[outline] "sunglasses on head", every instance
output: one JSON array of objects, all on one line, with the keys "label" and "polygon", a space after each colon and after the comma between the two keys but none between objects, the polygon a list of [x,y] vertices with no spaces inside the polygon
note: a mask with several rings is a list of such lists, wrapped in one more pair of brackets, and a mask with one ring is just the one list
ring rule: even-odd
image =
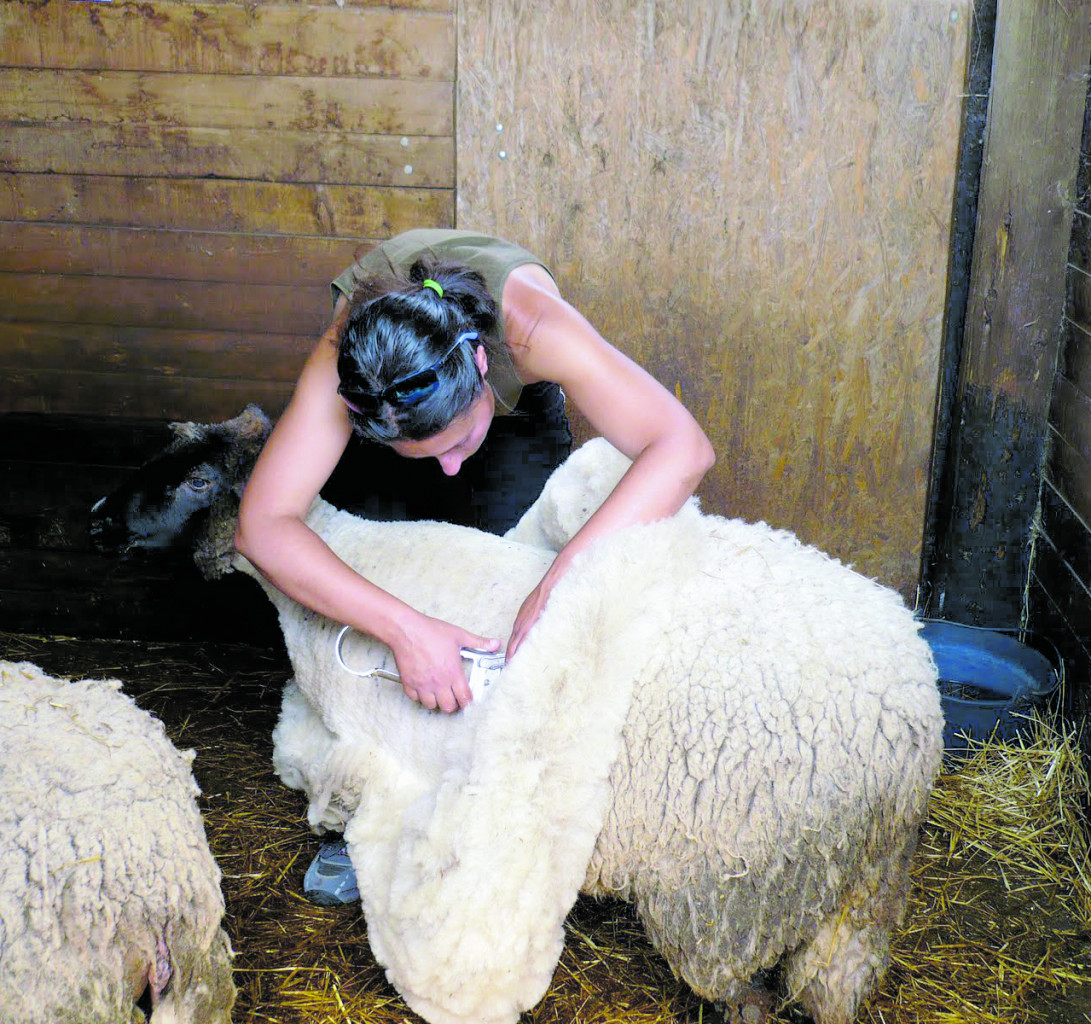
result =
[{"label": "sunglasses on head", "polygon": [[362,415],[376,415],[383,403],[399,406],[410,406],[418,404],[435,391],[439,385],[438,370],[447,359],[462,343],[477,340],[479,332],[471,331],[460,334],[448,350],[428,367],[397,379],[377,393],[360,391],[338,386],[337,393],[351,410]]}]

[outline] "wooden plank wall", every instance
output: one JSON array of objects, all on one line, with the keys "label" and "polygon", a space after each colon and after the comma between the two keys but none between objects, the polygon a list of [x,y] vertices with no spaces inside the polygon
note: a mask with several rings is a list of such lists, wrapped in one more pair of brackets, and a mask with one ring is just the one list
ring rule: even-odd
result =
[{"label": "wooden plank wall", "polygon": [[1087,92],[1074,217],[1066,276],[1067,290],[1063,327],[1063,353],[1054,379],[1050,424],[1051,453],[1041,494],[1041,514],[1028,593],[1030,626],[1055,640],[1065,659],[1069,677],[1069,692],[1075,704],[1085,712],[1091,709],[1091,91]]},{"label": "wooden plank wall", "polygon": [[760,4],[713,0],[523,3],[519,0],[463,0],[459,35],[458,222],[520,239],[551,263],[566,293],[602,332],[678,393],[709,430],[720,459],[702,494],[709,509],[789,527],[913,598],[918,572],[946,287],[946,272],[971,3],[924,0],[776,0]]},{"label": "wooden plank wall", "polygon": [[0,411],[180,419],[228,417],[252,399],[276,415],[329,312],[328,281],[363,247],[411,226],[453,224],[455,35],[453,0],[228,3],[7,0],[0,9]]}]

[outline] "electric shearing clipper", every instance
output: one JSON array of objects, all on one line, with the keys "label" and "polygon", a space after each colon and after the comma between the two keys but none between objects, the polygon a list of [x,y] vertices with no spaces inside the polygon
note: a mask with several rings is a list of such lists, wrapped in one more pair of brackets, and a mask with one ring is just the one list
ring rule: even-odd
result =
[{"label": "electric shearing clipper", "polygon": [[[476,701],[482,698],[493,684],[498,681],[505,663],[505,654],[501,652],[490,652],[472,648],[461,648],[461,655],[464,661],[471,663],[468,678],[472,698]],[[365,678],[379,678],[400,683],[401,679],[397,673],[381,668],[374,668],[362,671],[351,667],[345,662],[343,654],[343,643],[346,635],[352,627],[344,626],[337,635],[335,646],[336,659],[341,668],[353,675]]]}]

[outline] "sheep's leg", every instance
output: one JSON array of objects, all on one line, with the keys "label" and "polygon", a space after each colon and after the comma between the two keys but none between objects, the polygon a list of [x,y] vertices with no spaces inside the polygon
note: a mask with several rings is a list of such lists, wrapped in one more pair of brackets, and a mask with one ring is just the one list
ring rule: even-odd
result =
[{"label": "sheep's leg", "polygon": [[790,961],[788,975],[789,990],[818,1024],[850,1024],[854,1019],[859,1005],[873,986],[885,963],[890,929],[874,927],[858,929],[845,921],[830,918],[823,924],[818,933],[802,954],[793,956]]},{"label": "sheep's leg", "polygon": [[769,1018],[775,1003],[773,994],[766,985],[754,978],[747,986],[740,988],[733,998],[726,1000],[717,1000],[716,1006],[722,1016],[723,1024],[764,1024]]},{"label": "sheep's leg", "polygon": [[848,892],[840,908],[821,923],[813,937],[790,954],[785,961],[785,978],[790,998],[799,1002],[818,1024],[851,1024],[859,1008],[885,970],[888,962],[891,934],[903,919],[909,880],[909,867],[917,836],[913,831],[905,844],[874,864]]}]

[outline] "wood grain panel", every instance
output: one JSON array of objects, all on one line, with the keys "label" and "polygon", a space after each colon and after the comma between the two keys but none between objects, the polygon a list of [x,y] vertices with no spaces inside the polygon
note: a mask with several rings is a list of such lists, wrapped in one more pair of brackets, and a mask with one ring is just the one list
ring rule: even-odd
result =
[{"label": "wood grain panel", "polygon": [[1048,637],[1057,647],[1064,662],[1066,678],[1069,682],[1065,688],[1061,710],[1069,721],[1079,721],[1091,713],[1091,695],[1085,681],[1091,679],[1091,641],[1082,625],[1087,621],[1087,615],[1081,615],[1079,631],[1085,636],[1082,643],[1075,627],[1067,619],[1059,604],[1054,601],[1047,589],[1052,581],[1041,582],[1033,571],[1027,590],[1028,615],[1028,627],[1039,635]]},{"label": "wood grain panel", "polygon": [[23,415],[0,413],[0,463],[11,463],[23,460],[62,464],[57,479],[64,479],[64,469],[70,464],[92,465],[112,468],[116,476],[109,478],[120,483],[121,477],[167,444],[171,438],[170,430],[160,421],[122,420],[101,415],[76,419],[62,416]]},{"label": "wood grain panel", "polygon": [[275,413],[282,407],[306,354],[329,319],[329,280],[375,242],[415,226],[454,226],[454,0],[327,0],[249,4],[228,0],[77,3],[60,0],[12,0],[0,4],[0,388],[0,409],[130,417],[227,416],[255,395]]},{"label": "wood grain panel", "polygon": [[1067,291],[1066,312],[1070,319],[1084,328],[1091,330],[1091,276],[1075,265],[1070,263],[1067,269]]},{"label": "wood grain panel", "polygon": [[[24,592],[60,592],[93,581],[97,576],[100,580],[114,569],[114,575],[122,579],[132,576],[128,565],[118,569],[110,565],[107,556],[83,550],[58,547],[52,550],[51,557],[39,548],[0,548],[0,579],[10,582],[18,579]],[[166,582],[172,569],[177,571],[178,565],[167,560],[162,566],[148,566],[148,576]]]},{"label": "wood grain panel", "polygon": [[139,374],[70,372],[66,370],[33,371],[7,367],[0,378],[0,407],[10,412],[85,415],[109,414],[124,417],[209,421],[231,418],[249,402],[257,402],[271,417],[279,416],[290,396],[293,385],[268,381],[208,379]]},{"label": "wood grain panel", "polygon": [[[1091,616],[1086,615],[1088,604],[1091,599],[1086,582],[1081,581],[1072,566],[1054,546],[1046,536],[1040,540],[1040,549],[1036,553],[1033,579],[1048,597],[1055,614],[1059,616],[1079,645],[1086,650],[1091,650]],[[1086,703],[1091,696],[1088,692],[1087,679],[1075,679],[1069,678],[1078,698]]]},{"label": "wood grain panel", "polygon": [[[960,391],[968,384],[1002,388],[1009,397],[1036,409],[1047,407],[1056,351],[1056,327],[1064,310],[1065,269],[1069,262],[1075,204],[1074,197],[1087,88],[1086,76],[1091,40],[1086,15],[1089,4],[1059,12],[1046,0],[1009,5],[998,16],[997,49],[986,139],[986,152],[974,253],[974,278],[966,324],[967,337]],[[1027,160],[1028,146],[1034,146],[1035,159]],[[1080,274],[1075,274],[1072,285],[1082,287]]]},{"label": "wood grain panel", "polygon": [[1086,682],[1091,679],[1091,633],[1088,628],[1091,621],[1077,596],[1081,594],[1084,602],[1088,600],[1087,592],[1080,589],[1075,579],[1065,568],[1047,542],[1032,572],[1028,589],[1029,620],[1028,628],[1039,635],[1047,637],[1056,645],[1065,663],[1065,671],[1068,682],[1066,703],[1075,704],[1077,719],[1091,712],[1091,694]]},{"label": "wood grain panel", "polygon": [[[5,492],[0,505],[0,534],[4,538],[1,546],[59,550],[85,550],[91,547],[88,528],[89,511],[94,502],[123,481],[125,474],[90,463],[73,462],[64,466],[61,472],[56,464],[25,459],[20,461],[0,461],[0,479],[5,480]],[[56,503],[55,509],[42,508],[51,497]]]},{"label": "wood grain panel", "polygon": [[272,606],[253,581],[237,573],[213,582],[201,580],[194,571],[183,576],[178,565],[171,564],[149,570],[144,562],[119,571],[114,560],[90,553],[0,548],[0,630],[40,635],[45,631],[66,636],[79,635],[200,642],[249,643],[281,651],[283,642]]},{"label": "wood grain panel", "polygon": [[37,321],[160,327],[165,325],[184,330],[225,330],[317,336],[327,323],[330,307],[329,286],[286,287],[254,284],[244,288],[231,284],[144,279],[105,278],[27,274],[0,274],[0,321]]},{"label": "wood grain panel", "polygon": [[15,323],[0,324],[0,368],[39,372],[63,367],[66,372],[143,374],[149,376],[242,379],[294,383],[316,341],[315,335],[293,335],[179,330],[156,327],[131,327],[82,323]]},{"label": "wood grain panel", "polygon": [[30,73],[20,68],[0,68],[0,112],[5,120],[16,123],[72,123],[256,129],[414,135],[451,135],[453,130],[453,85],[448,82],[300,77],[229,76],[100,71],[39,71]]},{"label": "wood grain panel", "polygon": [[325,285],[353,262],[362,247],[354,240],[245,234],[75,226],[0,222],[0,272],[12,272],[158,278],[280,285],[287,287]]},{"label": "wood grain panel", "polygon": [[[1087,274],[1091,274],[1091,214],[1087,209],[1077,207],[1074,213],[1069,254],[1069,265]],[[1086,204],[1090,197],[1082,192],[1084,178],[1091,176],[1091,155],[1082,151],[1080,160],[1077,201]],[[1089,140],[1085,139],[1085,146]]]},{"label": "wood grain panel", "polygon": [[155,228],[185,227],[192,230],[324,235],[366,240],[381,239],[421,225],[454,227],[454,190],[196,179],[177,179],[0,172],[0,220],[10,220]]},{"label": "wood grain panel", "polygon": [[0,151],[0,169],[9,171],[165,177],[217,177],[271,181],[427,187],[452,187],[454,179],[453,139],[442,137],[402,137],[325,132],[240,130],[135,126],[53,125],[43,126],[10,125],[4,128],[5,145]]},{"label": "wood grain panel", "polygon": [[1066,269],[1069,264],[1091,45],[1091,1],[1060,9],[1047,0],[1003,1],[998,5],[994,57],[971,274],[951,442],[950,471],[941,486],[939,505],[944,511],[936,531],[942,538],[933,587],[944,599],[944,614],[956,620],[996,627],[1016,625],[1023,617],[1027,569],[1026,557],[1035,528],[1051,401],[1066,306]]},{"label": "wood grain panel", "polygon": [[[1049,575],[1042,579],[1036,569],[1030,576],[1027,596],[1029,611],[1027,626],[1038,635],[1047,637],[1055,645],[1064,664],[1066,684],[1060,698],[1060,709],[1067,722],[1081,722],[1091,713],[1091,692],[1086,682],[1091,678],[1091,638],[1087,630],[1088,615],[1080,609],[1073,609],[1069,595],[1062,592],[1053,594],[1057,580]],[[1054,565],[1044,557],[1043,572],[1050,573],[1056,570]]]},{"label": "wood grain panel", "polygon": [[195,73],[327,76],[385,76],[451,81],[454,76],[454,19],[442,12],[318,5],[174,3],[74,3],[63,0],[10,0],[0,5],[0,39],[4,39],[3,64],[29,68],[136,70]]}]

